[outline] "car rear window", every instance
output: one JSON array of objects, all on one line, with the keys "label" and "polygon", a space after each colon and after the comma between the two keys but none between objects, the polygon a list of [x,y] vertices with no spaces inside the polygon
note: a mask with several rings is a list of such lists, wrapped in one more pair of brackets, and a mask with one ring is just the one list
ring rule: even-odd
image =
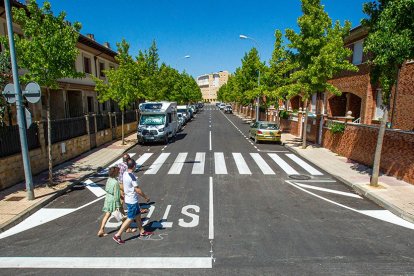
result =
[{"label": "car rear window", "polygon": [[274,130],[278,130],[279,128],[277,124],[261,124],[259,128],[261,129]]}]

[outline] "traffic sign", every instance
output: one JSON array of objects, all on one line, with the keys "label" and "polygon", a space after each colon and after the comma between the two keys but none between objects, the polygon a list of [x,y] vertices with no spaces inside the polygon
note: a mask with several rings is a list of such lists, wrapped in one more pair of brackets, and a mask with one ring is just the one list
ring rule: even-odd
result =
[{"label": "traffic sign", "polygon": [[7,84],[4,89],[2,93],[8,103],[12,104],[16,102],[14,86],[13,84]]},{"label": "traffic sign", "polygon": [[23,92],[23,94],[26,98],[28,102],[33,103],[37,103],[40,99],[41,95],[41,91],[40,86],[36,83],[32,82],[28,84],[27,84],[26,88]]}]

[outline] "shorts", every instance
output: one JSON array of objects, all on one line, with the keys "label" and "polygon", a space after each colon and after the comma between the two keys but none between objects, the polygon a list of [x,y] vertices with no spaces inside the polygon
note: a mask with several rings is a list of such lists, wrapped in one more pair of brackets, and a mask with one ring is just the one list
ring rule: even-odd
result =
[{"label": "shorts", "polygon": [[127,218],[130,219],[136,219],[134,218],[138,215],[140,215],[140,209],[138,201],[137,203],[131,204],[126,203],[127,207]]}]

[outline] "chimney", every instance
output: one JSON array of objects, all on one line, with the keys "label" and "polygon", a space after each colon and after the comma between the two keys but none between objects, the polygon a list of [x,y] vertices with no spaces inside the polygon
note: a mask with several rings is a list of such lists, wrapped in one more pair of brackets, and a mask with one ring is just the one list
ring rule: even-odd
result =
[{"label": "chimney", "polygon": [[91,33],[85,35],[87,36],[87,37],[92,40],[95,41],[94,34],[89,34]]},{"label": "chimney", "polygon": [[103,46],[109,49],[111,49],[109,42],[105,42],[104,41]]}]

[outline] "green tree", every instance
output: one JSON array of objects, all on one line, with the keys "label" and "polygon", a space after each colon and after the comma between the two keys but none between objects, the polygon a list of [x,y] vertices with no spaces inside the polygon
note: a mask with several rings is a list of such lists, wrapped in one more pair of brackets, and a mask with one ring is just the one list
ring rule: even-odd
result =
[{"label": "green tree", "polygon": [[285,92],[282,88],[289,84],[289,80],[287,76],[291,70],[292,71],[298,67],[298,64],[295,62],[293,53],[287,50],[284,44],[282,32],[279,30],[275,30],[275,40],[273,53],[271,58],[269,62],[269,68],[266,73],[263,77],[264,89],[264,93],[267,102],[273,102],[275,105],[280,98],[286,100],[286,96]]},{"label": "green tree", "polygon": [[289,96],[300,95],[305,103],[306,110],[303,131],[303,143],[302,147],[306,149],[306,133],[308,114],[308,100],[314,93],[327,91],[337,95],[341,93],[337,88],[328,82],[336,73],[345,70],[350,70],[354,71],[358,68],[348,62],[347,58],[351,55],[351,51],[344,47],[343,38],[349,33],[350,27],[350,23],[346,22],[343,28],[337,20],[334,25],[319,0],[301,0],[303,15],[298,19],[298,23],[300,31],[296,33],[291,29],[286,29],[286,36],[290,41],[289,47],[297,53],[296,58],[299,66],[297,71],[291,74],[290,79],[290,84],[286,85],[282,90],[287,91]]},{"label": "green tree", "polygon": [[384,108],[384,112],[379,131],[375,153],[371,181],[371,186],[378,186],[378,181],[381,153],[386,124],[390,108],[390,100],[393,87],[397,95],[399,74],[402,66],[406,60],[414,58],[414,0],[380,0],[378,1],[372,1],[364,4],[363,11],[367,14],[369,18],[363,21],[363,25],[369,28],[369,33],[367,38],[364,43],[364,51],[369,53],[369,62],[371,66],[371,80],[375,85],[379,84],[382,89],[382,95]]},{"label": "green tree", "polygon": [[118,68],[112,68],[104,71],[106,77],[106,81],[95,77],[93,78],[96,84],[95,90],[98,94],[98,100],[101,102],[112,100],[116,102],[121,110],[122,114],[122,144],[125,144],[124,137],[124,113],[126,108],[132,103],[145,97],[143,87],[143,75],[138,63],[133,59],[129,53],[129,45],[124,38],[121,43],[117,43],[118,54],[115,58],[118,64]]},{"label": "green tree", "polygon": [[[0,87],[4,87],[11,79],[12,78],[11,67],[10,58],[7,52],[1,52],[0,55]],[[0,96],[0,126],[3,126],[5,123],[5,116],[9,109],[9,105],[4,98],[4,97]]]},{"label": "green tree", "polygon": [[49,174],[49,183],[53,184],[52,159],[51,126],[50,120],[50,95],[51,91],[58,88],[58,79],[70,77],[72,78],[81,77],[83,74],[76,72],[74,65],[78,52],[76,45],[78,38],[81,25],[77,22],[73,24],[68,23],[65,18],[66,16],[65,12],[61,12],[56,16],[54,16],[49,2],[44,2],[43,7],[39,7],[35,0],[28,0],[26,9],[20,8],[21,9],[13,8],[13,16],[16,22],[22,28],[23,36],[15,35],[15,41],[17,57],[19,67],[27,69],[27,71],[21,79],[24,84],[32,81],[36,82],[46,90],[47,104],[48,144]]}]

